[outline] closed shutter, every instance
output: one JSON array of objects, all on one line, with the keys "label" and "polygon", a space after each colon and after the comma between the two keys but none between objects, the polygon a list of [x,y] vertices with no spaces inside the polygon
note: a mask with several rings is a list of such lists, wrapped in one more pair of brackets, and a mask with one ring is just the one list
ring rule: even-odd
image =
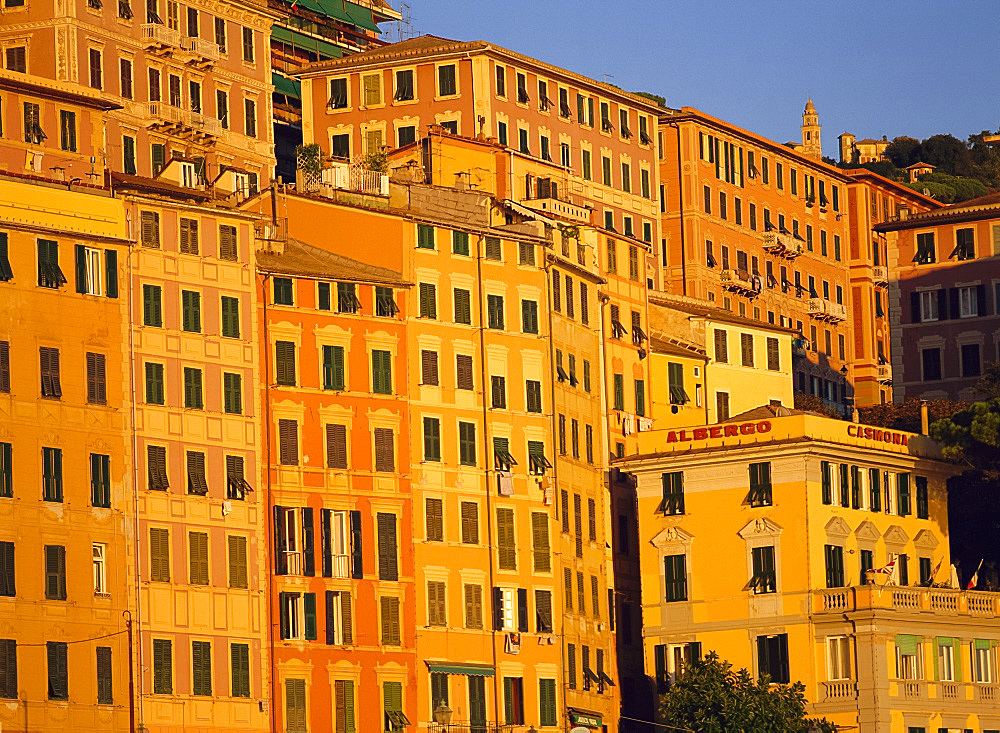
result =
[{"label": "closed shutter", "polygon": [[61,700],[68,700],[67,643],[63,642],[46,642],[48,681],[48,699]]},{"label": "closed shutter", "polygon": [[354,691],[354,680],[335,680],[335,733],[355,733]]},{"label": "closed shutter", "polygon": [[153,639],[153,693],[158,694],[168,694],[172,692],[172,641],[163,639]]},{"label": "closed shutter", "polygon": [[375,394],[392,394],[391,352],[380,350],[372,350],[372,389]]},{"label": "closed shutter", "polygon": [[383,596],[381,600],[382,644],[397,645],[401,644],[399,621],[399,599],[395,597],[389,597]]},{"label": "closed shutter", "polygon": [[275,377],[277,385],[294,386],[296,383],[295,354],[295,343],[287,341],[275,341]]},{"label": "closed shutter", "polygon": [[140,232],[141,242],[144,246],[160,248],[160,228],[159,213],[150,211],[142,211],[140,214]]},{"label": "closed shutter", "polygon": [[347,469],[347,452],[346,429],[346,425],[326,424],[327,450],[327,460],[329,468],[343,469]]},{"label": "closed shutter", "polygon": [[236,261],[238,257],[237,244],[237,234],[235,226],[225,225],[220,225],[219,230],[219,255],[220,259],[231,261]]},{"label": "closed shutter", "polygon": [[239,299],[234,297],[222,296],[221,299],[222,321],[222,336],[229,338],[240,338]]},{"label": "closed shutter", "polygon": [[[576,689],[577,685],[576,681],[577,677],[576,672],[576,648],[575,644],[569,643],[567,647],[566,657],[567,661],[566,667],[568,680],[567,683],[569,689]],[[660,645],[656,648],[659,650],[663,645]]]},{"label": "closed shutter", "polygon": [[519,632],[527,632],[529,629],[528,614],[528,593],[526,588],[517,588],[517,627]]},{"label": "closed shutter", "polygon": [[310,506],[301,508],[302,526],[303,571],[305,576],[315,576],[315,553],[314,530],[314,510]]},{"label": "closed shutter", "polygon": [[437,386],[439,384],[438,353],[430,350],[421,350],[421,384]]},{"label": "closed shutter", "polygon": [[249,644],[231,644],[231,665],[232,697],[250,698],[250,677]]},{"label": "closed shutter", "polygon": [[193,670],[192,695],[212,695],[211,648],[211,642],[196,641],[192,643],[192,664]]},{"label": "closed shutter", "polygon": [[472,356],[466,355],[456,355],[456,385],[458,389],[469,390],[474,390],[473,367],[473,360]]},{"label": "closed shutter", "polygon": [[143,325],[154,327],[162,327],[162,305],[161,290],[160,286],[145,284],[143,286]]},{"label": "closed shutter", "polygon": [[351,535],[351,547],[352,579],[359,579],[363,578],[363,536],[360,511],[355,510],[350,511]]},{"label": "closed shutter", "polygon": [[10,393],[10,350],[8,341],[0,341],[0,393]]},{"label": "closed shutter", "polygon": [[381,472],[394,472],[394,451],[393,430],[386,428],[376,428],[374,432],[375,452],[375,470]]},{"label": "closed shutter", "polygon": [[88,353],[86,355],[87,383],[87,399],[90,404],[106,404],[106,385],[105,356],[102,354]]},{"label": "closed shutter", "polygon": [[205,469],[205,454],[201,452],[191,451],[186,452],[186,458],[188,478],[188,494],[205,496],[208,492],[207,480]]},{"label": "closed shutter", "polygon": [[478,512],[478,505],[473,502],[461,502],[461,530],[462,542],[466,544],[479,544]]},{"label": "closed shutter", "polygon": [[455,288],[454,293],[454,319],[456,323],[465,324],[471,324],[471,295],[469,290]]},{"label": "closed shutter", "polygon": [[396,515],[381,512],[377,514],[378,536],[379,574],[380,579],[398,581],[398,566],[396,532]]},{"label": "closed shutter", "polygon": [[113,704],[112,671],[112,651],[110,647],[98,646],[96,650],[97,684],[97,700],[98,704],[107,705]]},{"label": "closed shutter", "polygon": [[481,629],[483,625],[482,612],[482,586],[477,584],[465,584],[464,588],[466,615],[466,628],[475,629]]},{"label": "closed shutter", "polygon": [[539,679],[540,726],[557,726],[556,690],[555,680],[551,679]]},{"label": "closed shutter", "polygon": [[503,630],[503,625],[504,608],[503,599],[503,590],[495,585],[492,589],[493,630]]},{"label": "closed shutter", "polygon": [[498,556],[499,568],[503,570],[516,570],[516,554],[514,524],[514,510],[509,508],[497,508],[497,526]]},{"label": "closed shutter", "polygon": [[182,290],[182,327],[184,331],[199,333],[201,332],[200,293],[195,291]]},{"label": "closed shutter", "polygon": [[419,315],[423,318],[436,319],[437,315],[436,300],[436,289],[435,285],[426,283],[419,283]]},{"label": "closed shutter", "polygon": [[243,589],[248,588],[248,570],[247,537],[232,535],[227,538],[228,548],[229,580],[229,587]]},{"label": "closed shutter", "polygon": [[45,569],[45,580],[46,598],[54,600],[66,600],[65,553],[65,547],[58,545],[46,545],[44,549]]},{"label": "closed shutter", "polygon": [[304,593],[303,598],[304,636],[305,640],[316,640],[318,626],[317,621],[316,598],[314,593]]},{"label": "closed shutter", "polygon": [[425,503],[426,505],[426,541],[443,541],[443,503],[441,499],[435,498],[427,498]]},{"label": "closed shutter", "polygon": [[75,263],[76,285],[76,292],[86,294],[90,292],[87,262],[87,248],[83,245],[77,244],[75,247]]},{"label": "closed shutter", "polygon": [[596,503],[593,498],[588,498],[588,517],[589,541],[597,541],[597,524]]},{"label": "closed shutter", "polygon": [[0,595],[11,597],[16,595],[15,554],[15,547],[14,542],[0,542]]},{"label": "closed shutter", "polygon": [[194,585],[208,585],[209,579],[208,534],[201,532],[189,532],[190,556],[190,582]]},{"label": "closed shutter", "polygon": [[16,641],[9,639],[0,639],[0,698],[9,699],[16,699],[18,695]]},{"label": "closed shutter", "polygon": [[766,339],[767,355],[767,369],[773,371],[780,371],[780,361],[779,342],[777,338],[769,337]]},{"label": "closed shutter", "polygon": [[591,595],[592,611],[594,618],[600,618],[600,609],[599,604],[600,600],[599,581],[597,577],[591,574]]},{"label": "closed shutter", "polygon": [[279,419],[279,456],[281,465],[298,465],[298,425],[297,421],[289,419]]},{"label": "closed shutter", "polygon": [[287,733],[303,733],[307,730],[306,713],[306,690],[305,679],[285,679],[286,727]]},{"label": "closed shutter", "polygon": [[170,582],[169,541],[169,530],[160,528],[150,528],[150,580],[156,582]]},{"label": "closed shutter", "polygon": [[445,607],[445,584],[440,581],[429,581],[427,585],[428,603],[428,625],[437,626],[442,626],[446,625]]},{"label": "closed shutter", "polygon": [[353,618],[352,597],[348,591],[340,591],[341,613],[342,639],[345,645],[353,644]]},{"label": "closed shutter", "polygon": [[198,228],[198,221],[194,219],[180,218],[180,252],[187,254],[199,254]]},{"label": "closed shutter", "polygon": [[551,572],[551,560],[549,543],[548,514],[541,512],[533,512],[532,517],[532,537],[534,568],[535,572]]}]

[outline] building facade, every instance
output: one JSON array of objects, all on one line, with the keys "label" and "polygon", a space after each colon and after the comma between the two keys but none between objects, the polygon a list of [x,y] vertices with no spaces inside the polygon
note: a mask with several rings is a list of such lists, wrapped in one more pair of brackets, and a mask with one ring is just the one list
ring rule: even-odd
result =
[{"label": "building facade", "polygon": [[[674,675],[693,658],[710,651],[775,682],[803,681],[812,714],[867,732],[991,728],[997,711],[994,701],[997,595],[947,588],[949,560],[945,481],[954,470],[940,459],[938,447],[924,436],[888,431],[779,408],[757,408],[724,422],[685,429],[650,432],[643,437],[644,453],[621,463],[638,481],[646,670],[657,690],[663,693]],[[895,562],[892,574],[872,572]]]},{"label": "building facade", "polygon": [[975,385],[986,363],[1000,358],[1000,307],[1000,209],[995,194],[947,207],[913,214],[905,208],[892,219],[878,223],[873,229],[886,238],[890,270],[893,274],[889,287],[894,397],[897,402],[910,398],[975,400]]},{"label": "building facade", "polygon": [[660,260],[668,292],[709,301],[740,316],[797,330],[802,336],[795,351],[795,392],[817,396],[828,406],[844,411],[851,400],[850,365],[853,358],[853,326],[848,316],[848,227],[846,191],[850,179],[836,168],[688,107],[660,116],[662,201],[662,233]]}]

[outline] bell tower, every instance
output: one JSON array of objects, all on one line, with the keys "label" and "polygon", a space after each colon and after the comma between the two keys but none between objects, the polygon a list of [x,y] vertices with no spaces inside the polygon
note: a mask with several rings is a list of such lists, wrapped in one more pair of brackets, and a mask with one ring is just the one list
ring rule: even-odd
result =
[{"label": "bell tower", "polygon": [[818,121],[818,114],[811,98],[808,98],[802,117],[801,134],[802,132],[802,145],[801,149],[804,154],[817,159],[822,159],[821,132],[821,127]]}]

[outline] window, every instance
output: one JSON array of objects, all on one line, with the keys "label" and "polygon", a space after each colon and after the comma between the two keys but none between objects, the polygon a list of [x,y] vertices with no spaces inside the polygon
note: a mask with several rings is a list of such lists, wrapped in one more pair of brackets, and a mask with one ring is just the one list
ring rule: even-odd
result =
[{"label": "window", "polygon": [[377,516],[379,579],[398,581],[398,562],[396,536],[396,518],[394,514],[379,512]]},{"label": "window", "polygon": [[[446,611],[446,606],[445,583],[441,581],[428,581],[427,585],[428,605],[428,613],[427,622],[428,626],[447,626]],[[428,540],[432,539],[428,536]]]},{"label": "window", "polygon": [[56,289],[67,282],[65,277],[59,266],[58,259],[58,245],[55,241],[39,239],[37,243],[38,257],[38,286]]},{"label": "window", "polygon": [[502,296],[496,295],[487,295],[488,317],[488,327],[492,329],[504,329],[504,301]]},{"label": "window", "polygon": [[87,398],[88,403],[103,405],[107,403],[106,375],[106,362],[105,355],[87,352],[86,356]]},{"label": "window", "polygon": [[12,444],[8,442],[0,442],[0,497],[13,497],[12,482]]},{"label": "window", "polygon": [[436,298],[436,285],[425,283],[419,283],[419,314],[421,318],[437,319]]},{"label": "window", "polygon": [[[454,319],[456,323],[470,325],[471,323],[471,296],[470,291],[463,289],[456,288],[454,291]],[[423,298],[421,298],[421,306],[423,306]]]},{"label": "window", "polygon": [[751,507],[760,507],[772,505],[771,466],[769,462],[750,463],[749,470],[750,490],[748,500]]},{"label": "window", "polygon": [[664,557],[665,601],[670,602],[687,601],[686,555],[681,554],[677,555],[668,555]]},{"label": "window", "polygon": [[395,86],[394,101],[410,101],[414,99],[414,78],[412,70],[399,70],[395,72]]},{"label": "window", "polygon": [[92,506],[110,508],[110,457],[107,455],[90,453],[90,463]]},{"label": "window", "polygon": [[828,677],[829,681],[847,680],[851,679],[850,641],[846,636],[827,637],[828,667]]},{"label": "window", "polygon": [[386,645],[399,646],[401,642],[400,620],[399,613],[399,598],[383,596],[380,600],[381,622],[381,643]]},{"label": "window", "polygon": [[244,131],[246,136],[251,137],[256,137],[257,126],[256,121],[256,102],[251,99],[244,99],[245,127]]},{"label": "window", "polygon": [[66,589],[66,556],[65,547],[60,545],[45,545],[43,549],[44,553],[44,570],[45,598],[51,600],[66,600],[67,596]]},{"label": "window", "polygon": [[772,545],[751,548],[752,570],[753,574],[748,587],[756,594],[767,594],[776,592],[776,576],[774,550]]},{"label": "window", "polygon": [[184,367],[183,373],[184,379],[184,408],[204,410],[203,397],[202,371],[196,368]]},{"label": "window", "polygon": [[[18,47],[8,47],[5,52],[6,60],[6,68],[11,71],[22,73],[26,73],[26,49],[23,45]],[[9,8],[12,4],[9,1],[4,5]]]},{"label": "window", "polygon": [[68,700],[68,677],[67,654],[68,646],[66,642],[51,642],[46,642],[47,673],[48,683],[48,699],[55,700]]},{"label": "window", "polygon": [[376,317],[393,317],[400,311],[394,299],[393,290],[391,287],[383,286],[376,286],[375,291]]},{"label": "window", "polygon": [[47,447],[42,447],[43,471],[43,501],[63,502],[63,495],[62,454],[62,449]]},{"label": "window", "polygon": [[223,379],[224,412],[228,414],[242,414],[241,374],[235,373],[223,372]]},{"label": "window", "polygon": [[232,697],[250,698],[250,675],[249,644],[232,643],[230,647],[231,687],[231,693]]},{"label": "window", "polygon": [[756,641],[756,646],[758,666],[758,673],[760,677],[768,676],[772,682],[786,685],[789,681],[789,672],[787,634],[779,634],[768,636],[757,636]]},{"label": "window", "polygon": [[345,389],[345,356],[344,347],[324,345],[322,349],[323,359],[323,388],[327,390],[334,390],[341,391]]},{"label": "window", "polygon": [[974,228],[962,228],[956,230],[956,245],[949,258],[953,257],[962,260],[973,259],[975,255],[974,232]]},{"label": "window", "polygon": [[835,545],[825,545],[826,587],[831,588],[844,587],[845,583],[843,554],[843,547]]},{"label": "window", "polygon": [[994,675],[994,653],[991,640],[977,639],[971,643],[972,653],[972,664],[973,682],[978,683],[992,683]]},{"label": "window", "polygon": [[504,677],[504,719],[506,724],[511,725],[523,725],[525,721],[524,712],[523,678],[519,677]]},{"label": "window", "polygon": [[645,416],[645,381],[640,379],[634,379],[635,403],[635,414],[639,416]]},{"label": "window", "polygon": [[392,395],[392,377],[391,352],[383,350],[372,350],[372,391],[377,394],[381,394]]},{"label": "window", "polygon": [[534,413],[542,413],[541,383],[536,380],[526,380],[526,411]]},{"label": "window", "polygon": [[291,419],[278,419],[278,435],[279,461],[281,465],[295,466],[299,464],[298,449],[298,421]]},{"label": "window", "polygon": [[614,410],[624,410],[624,376],[621,374],[614,374],[613,377],[614,403]]},{"label": "window", "polygon": [[716,392],[716,399],[717,421],[723,421],[729,419],[730,415],[730,395],[726,392]]},{"label": "window", "polygon": [[254,40],[253,29],[245,27],[242,30],[242,55],[244,63],[253,64],[255,55],[254,50]]},{"label": "window", "polygon": [[191,585],[208,585],[209,579],[208,534],[204,532],[189,532],[189,576]]},{"label": "window", "polygon": [[471,356],[460,354],[456,356],[456,389],[471,390],[474,388],[473,368],[473,360]]},{"label": "window", "polygon": [[722,329],[714,329],[714,334],[715,360],[719,363],[728,363],[728,351],[727,332]]},{"label": "window", "polygon": [[662,500],[660,508],[664,515],[679,515],[684,513],[683,472],[671,472],[661,474],[662,496]]},{"label": "window", "polygon": [[393,430],[386,428],[375,428],[374,433],[375,463],[375,470],[379,472],[394,472],[394,445]]},{"label": "window", "polygon": [[424,461],[440,462],[441,458],[441,443],[440,420],[436,418],[424,417],[423,422],[424,448]]},{"label": "window", "polygon": [[208,492],[206,472],[205,471],[205,453],[196,451],[187,451],[186,456],[187,476],[188,480],[187,485],[187,494],[206,496]]},{"label": "window", "polygon": [[933,381],[943,379],[941,352],[940,348],[926,348],[921,350],[921,356],[923,371],[923,381]]},{"label": "window", "polygon": [[918,264],[930,264],[936,262],[936,252],[934,238],[934,232],[928,233],[920,233],[916,235],[917,246],[916,253],[912,261]]},{"label": "window", "polygon": [[[958,316],[962,318],[977,317],[980,313],[978,291],[983,286],[967,286],[957,288],[958,294]],[[954,304],[954,294],[952,297]]]},{"label": "window", "polygon": [[228,338],[240,338],[239,299],[234,297],[221,296],[221,326],[222,336]]},{"label": "window", "polygon": [[99,90],[103,89],[102,59],[102,55],[100,49],[89,49],[89,83],[92,88]]},{"label": "window", "polygon": [[452,96],[457,94],[456,66],[452,64],[444,65],[438,67],[438,96]]},{"label": "window", "polygon": [[229,578],[229,588],[248,589],[248,567],[247,538],[242,536],[230,535],[227,540]]},{"label": "window", "polygon": [[497,527],[498,563],[500,570],[517,570],[515,529],[513,509],[498,506],[496,513]]},{"label": "window", "polygon": [[295,352],[295,343],[288,341],[275,341],[275,380],[277,385],[292,386],[296,385]]},{"label": "window", "polygon": [[741,362],[743,366],[750,367],[754,367],[754,339],[753,334],[741,333]]},{"label": "window", "polygon": [[918,476],[915,478],[916,494],[916,513],[918,519],[927,519],[929,515],[928,477]]},{"label": "window", "polygon": [[[461,502],[461,540],[463,544],[479,544],[478,510],[478,505],[474,502]],[[460,427],[463,425],[470,425],[474,428],[474,424],[460,423]]]},{"label": "window", "polygon": [[506,397],[505,378],[504,376],[491,375],[491,407],[495,409],[506,409],[507,405]]}]

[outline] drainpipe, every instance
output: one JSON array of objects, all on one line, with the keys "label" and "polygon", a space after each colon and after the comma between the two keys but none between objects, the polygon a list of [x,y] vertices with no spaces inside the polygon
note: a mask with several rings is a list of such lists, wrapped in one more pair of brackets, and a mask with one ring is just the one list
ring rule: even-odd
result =
[{"label": "drainpipe", "polygon": [[681,136],[678,122],[667,123],[677,131],[677,152],[679,209],[680,229],[681,259],[682,289],[682,294],[687,296],[686,259],[685,226],[684,218],[683,177],[683,166],[681,152]]},{"label": "drainpipe", "polygon": [[487,404],[487,383],[488,377],[486,361],[483,284],[482,268],[483,252],[485,237],[481,234],[477,239],[476,257],[477,279],[477,296],[479,316],[478,331],[481,370],[484,459],[487,546],[489,555],[487,568],[490,593],[490,602],[491,653],[494,670],[493,679],[494,693],[493,697],[494,721],[499,725],[500,717],[500,685],[497,667],[498,662],[497,651],[498,631],[495,627],[493,603],[494,575],[493,565],[494,559],[494,544],[492,526],[493,515],[491,477],[492,453],[490,449],[491,437],[488,427],[489,411]]},{"label": "drainpipe", "polygon": [[[274,507],[273,502],[270,453],[271,449],[270,374],[270,354],[268,320],[267,291],[266,285],[270,278],[266,273],[260,280],[260,298],[262,306],[263,336],[261,347],[263,354],[263,370],[264,398],[263,417],[265,442],[261,457],[265,472],[266,500],[265,535],[266,549],[270,549],[274,540],[272,535]],[[273,594],[274,575],[271,571],[270,558],[271,552],[265,552],[266,559],[265,614],[267,630],[270,677],[268,683],[270,698],[268,707],[271,731],[276,730],[276,692],[274,631],[271,619]],[[274,191],[272,187],[272,203],[274,200]]]}]

